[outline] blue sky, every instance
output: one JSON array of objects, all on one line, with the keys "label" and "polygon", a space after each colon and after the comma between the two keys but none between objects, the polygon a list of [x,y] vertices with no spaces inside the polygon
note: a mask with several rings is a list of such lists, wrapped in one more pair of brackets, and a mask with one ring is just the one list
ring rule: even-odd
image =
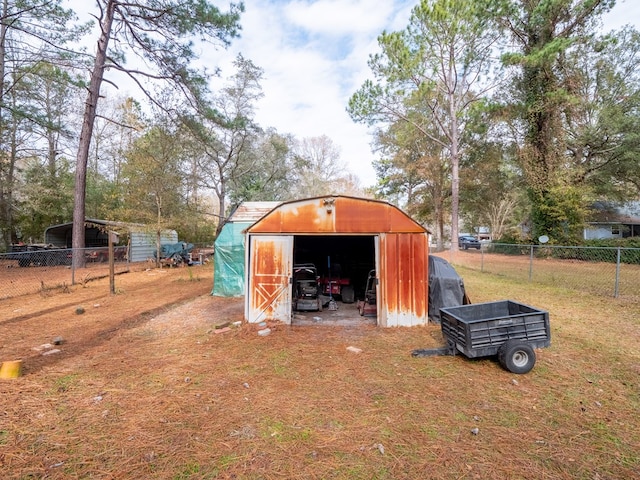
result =
[{"label": "blue sky", "polygon": [[[365,126],[353,123],[345,110],[349,98],[370,75],[367,65],[368,56],[377,51],[377,37],[384,30],[392,31],[404,28],[407,24],[411,8],[417,4],[417,0],[245,0],[245,11],[241,20],[242,27],[241,38],[234,41],[227,51],[205,50],[202,55],[203,62],[211,68],[221,67],[223,79],[234,73],[231,64],[239,52],[264,70],[263,91],[264,97],[257,106],[256,119],[263,128],[274,127],[281,133],[290,133],[299,138],[327,135],[341,149],[341,156],[346,168],[359,177],[363,187],[375,183],[375,174],[371,164],[375,157],[370,148],[371,138]],[[640,24],[640,0],[618,0],[616,7],[605,19],[606,30],[618,28],[627,23]],[[93,0],[66,0],[84,11],[93,8]],[[224,8],[225,3],[215,0],[215,4]]]}]

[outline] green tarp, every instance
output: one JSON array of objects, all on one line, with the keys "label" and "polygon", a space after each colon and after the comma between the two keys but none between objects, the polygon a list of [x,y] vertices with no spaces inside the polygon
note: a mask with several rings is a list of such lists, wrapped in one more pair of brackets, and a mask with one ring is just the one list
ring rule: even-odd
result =
[{"label": "green tarp", "polygon": [[240,296],[244,295],[245,267],[245,236],[242,232],[253,224],[251,223],[239,222],[238,223],[230,222],[225,224],[222,230],[214,243],[214,284],[212,295],[227,297]]}]

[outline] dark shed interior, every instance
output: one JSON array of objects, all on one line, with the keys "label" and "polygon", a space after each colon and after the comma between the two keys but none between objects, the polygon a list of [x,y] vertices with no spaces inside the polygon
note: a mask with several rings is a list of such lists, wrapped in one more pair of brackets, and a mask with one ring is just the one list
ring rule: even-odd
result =
[{"label": "dark shed interior", "polygon": [[353,286],[358,299],[363,298],[367,278],[369,271],[375,269],[375,251],[374,236],[366,235],[327,235],[323,236],[307,235],[294,236],[294,246],[293,250],[294,264],[314,263],[320,276],[325,277],[330,275],[332,279],[341,278],[348,278]]}]

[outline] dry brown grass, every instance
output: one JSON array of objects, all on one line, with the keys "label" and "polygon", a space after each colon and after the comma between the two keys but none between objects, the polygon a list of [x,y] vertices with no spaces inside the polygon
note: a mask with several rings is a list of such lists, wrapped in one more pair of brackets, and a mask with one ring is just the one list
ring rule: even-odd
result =
[{"label": "dry brown grass", "polygon": [[[25,358],[25,376],[0,382],[0,468],[3,478],[23,478],[300,479],[453,479],[632,479],[640,469],[640,305],[634,303],[510,281],[459,268],[473,302],[510,298],[551,311],[552,347],[538,351],[538,362],[531,373],[519,377],[503,370],[493,359],[469,360],[462,357],[412,358],[411,350],[440,345],[439,327],[381,329],[373,327],[290,327],[275,324],[269,337],[257,336],[257,327],[247,324],[219,334],[215,325],[242,319],[242,300],[210,297],[210,268],[129,274],[118,279],[120,294],[110,297],[102,281],[46,298],[35,296],[19,305],[0,302],[0,359]],[[66,338],[60,354],[43,357],[31,349],[59,334]],[[75,315],[76,305],[85,305],[85,315]],[[348,345],[363,349],[359,355],[347,351]]]}]

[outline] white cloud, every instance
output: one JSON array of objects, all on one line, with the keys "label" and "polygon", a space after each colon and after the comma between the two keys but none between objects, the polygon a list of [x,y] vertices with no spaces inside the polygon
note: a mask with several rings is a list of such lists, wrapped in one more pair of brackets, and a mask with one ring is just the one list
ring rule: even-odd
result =
[{"label": "white cloud", "polygon": [[603,16],[604,26],[604,31],[614,30],[618,30],[625,25],[629,24],[634,25],[637,29],[640,18],[640,2],[637,0],[618,0],[614,8],[609,12]]},{"label": "white cloud", "polygon": [[291,23],[302,28],[309,33],[334,36],[351,35],[358,33],[368,33],[374,31],[378,32],[385,28],[393,12],[393,2],[382,2],[375,0],[322,0],[311,2],[298,0],[290,2],[285,11],[287,17]]}]

